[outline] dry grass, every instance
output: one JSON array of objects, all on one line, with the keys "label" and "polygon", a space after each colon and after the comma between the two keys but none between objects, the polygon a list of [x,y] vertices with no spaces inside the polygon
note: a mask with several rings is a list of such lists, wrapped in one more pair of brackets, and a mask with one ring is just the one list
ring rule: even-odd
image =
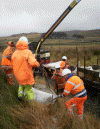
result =
[{"label": "dry grass", "polygon": [[35,82],[39,82],[37,83],[40,84],[46,85],[46,81],[44,77],[42,76],[36,76],[35,78]]},{"label": "dry grass", "polygon": [[[0,73],[0,84],[1,82],[0,89],[1,93],[0,94],[0,115],[1,113],[0,120],[0,128],[3,129],[44,129],[99,129],[100,127],[100,122],[96,115],[97,114],[92,114],[89,112],[85,110],[84,117],[83,121],[81,122],[78,117],[76,113],[76,109],[74,107],[73,110],[75,111],[74,116],[76,116],[72,119],[69,119],[65,106],[65,103],[71,96],[64,98],[60,98],[53,104],[48,104],[48,105],[37,102],[34,102],[33,110],[25,101],[20,103],[17,99],[17,92],[18,84],[16,83],[17,84],[13,87],[8,84],[9,83],[4,82],[4,74],[1,70]],[[43,79],[44,78],[40,79],[40,77],[36,77],[36,82],[40,81],[40,83],[45,83]]]},{"label": "dry grass", "polygon": [[[99,129],[100,127],[99,119],[94,115],[87,113],[84,114],[84,118],[83,121],[80,121],[77,115],[78,114],[74,114],[74,118],[70,119],[68,116],[67,112],[64,104],[65,100],[64,98],[62,99],[57,100],[55,104],[54,105],[48,104],[50,105],[46,105],[36,102],[34,102],[34,109],[32,110],[28,107],[27,106],[23,108],[24,107],[16,106],[12,109],[11,110],[12,115],[14,119],[16,127],[22,129],[55,129]],[[75,112],[75,109],[74,110]]]},{"label": "dry grass", "polygon": [[[83,121],[81,122],[78,117],[76,113],[76,109],[74,108],[75,113],[75,117],[73,119],[69,119],[67,112],[65,108],[65,103],[69,98],[70,97],[63,98],[59,98],[53,105],[51,104],[46,105],[38,102],[34,102],[34,107],[33,111],[25,102],[20,103],[17,99],[17,92],[18,86],[17,81],[15,86],[14,87],[9,85],[8,83],[4,82],[4,78],[5,76],[2,70],[0,70],[0,115],[1,113],[0,120],[0,128],[3,129],[99,129],[100,127],[100,120],[96,115],[89,112],[85,110],[84,117]],[[79,45],[79,46],[48,46],[44,48],[47,49],[51,51],[51,62],[57,61],[61,60],[61,56],[66,55],[68,58],[68,63],[75,66],[77,65],[77,51],[76,47],[78,48],[80,62],[82,66],[84,63],[84,54],[86,57],[86,64],[87,66],[91,64],[96,64],[97,60],[97,56],[100,54],[100,50],[99,49],[100,45],[96,46],[83,46]],[[6,42],[9,40],[14,40],[15,44],[21,35],[17,36],[9,37],[3,37],[1,40],[0,45],[6,46]],[[34,79],[39,83],[45,85],[46,83],[44,78],[40,79],[42,78],[38,76]],[[32,35],[28,36],[31,40],[35,40],[36,37],[36,41],[40,36],[41,35],[37,35],[32,39]],[[1,61],[2,53],[0,53],[0,63]],[[57,41],[55,41],[55,43],[57,42],[61,42],[61,40]],[[53,39],[51,42],[53,43]]]},{"label": "dry grass", "polygon": [[42,129],[46,127],[47,129],[51,126],[54,127],[54,125],[52,121],[52,118],[49,112],[49,110],[50,110],[48,106],[40,104],[41,103],[34,102],[34,109],[32,110],[28,107],[23,108],[21,107],[16,106],[15,109],[11,109],[12,114],[15,120],[16,126],[17,128],[26,129],[30,128],[31,129],[35,128],[38,129]]},{"label": "dry grass", "polygon": [[80,65],[84,65],[84,55],[86,59],[86,66],[93,65],[93,64],[97,64],[97,56],[99,59],[99,63],[100,61],[100,55],[99,57],[100,53],[100,48],[99,50],[100,45],[95,46],[95,45],[93,46],[51,46],[44,48],[50,50],[51,58],[51,62],[53,62],[60,61],[63,55],[66,55],[68,57],[67,62],[71,65],[76,66],[77,64],[77,53],[79,58],[80,64]]}]

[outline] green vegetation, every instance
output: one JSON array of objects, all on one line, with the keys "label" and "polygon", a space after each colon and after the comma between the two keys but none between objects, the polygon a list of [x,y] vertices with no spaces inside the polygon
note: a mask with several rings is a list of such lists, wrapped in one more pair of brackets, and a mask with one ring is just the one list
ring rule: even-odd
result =
[{"label": "green vegetation", "polygon": [[[85,129],[98,129],[100,128],[100,124],[99,120],[96,115],[97,114],[92,114],[92,113],[88,111],[84,113],[84,118],[82,122],[79,119],[76,113],[74,115],[76,116],[72,119],[69,119],[68,115],[65,108],[65,104],[64,104],[69,98],[70,97],[64,98],[59,98],[53,105],[51,104],[46,105],[38,102],[34,102],[34,107],[33,111],[25,102],[20,103],[17,99],[17,90],[18,86],[17,81],[15,86],[12,86],[5,82],[4,79],[5,76],[2,70],[0,70],[0,84],[1,82],[0,89],[0,129],[45,129],[43,128],[49,129],[53,128],[58,129],[80,129],[78,128]],[[76,110],[75,108],[74,111]]]},{"label": "green vegetation", "polygon": [[17,84],[16,86],[12,86],[5,82],[4,79],[5,81],[5,76],[2,70],[0,70],[0,127],[1,129],[5,129],[9,128],[10,129],[14,129],[16,128],[15,123],[11,114],[10,108],[14,106],[14,105],[18,105],[17,94]]},{"label": "green vegetation", "polygon": [[80,65],[84,65],[84,55],[86,59],[86,66],[93,65],[93,64],[97,64],[97,59],[99,59],[98,63],[99,61],[100,63],[100,57],[99,55],[100,51],[99,47],[100,45],[96,45],[90,46],[90,45],[88,46],[47,46],[44,48],[50,50],[51,58],[51,62],[60,61],[62,56],[65,55],[69,58],[68,59],[67,62],[71,65],[76,66],[77,64],[77,57],[79,57]]},{"label": "green vegetation", "polygon": [[[0,129],[50,129],[99,129],[100,127],[100,120],[94,112],[94,108],[91,112],[90,110],[91,106],[88,106],[88,110],[85,109],[84,118],[82,122],[78,119],[77,113],[73,114],[76,116],[72,119],[69,119],[68,115],[65,108],[65,101],[67,101],[70,97],[63,98],[59,98],[53,105],[51,104],[46,105],[38,102],[34,102],[34,109],[32,110],[25,101],[20,103],[17,99],[17,93],[18,85],[17,81],[14,86],[9,85],[5,80],[5,75],[1,69],[0,70]],[[54,46],[45,46],[45,48],[43,44],[43,49],[47,49],[50,50],[51,54],[51,62],[54,61],[59,61],[64,54],[68,57],[68,64],[76,66],[77,64],[77,51],[78,53],[81,65],[85,64],[84,63],[84,56],[86,56],[86,64],[87,66],[91,64],[92,65],[97,63],[97,56],[99,59],[99,55],[100,51],[99,49],[100,45],[89,45],[85,46],[80,44],[80,45],[65,46],[67,45],[60,46],[62,45]],[[21,34],[19,35],[15,35],[7,37],[0,37],[0,52],[4,52],[3,51],[7,45],[5,44],[10,40],[12,40],[15,44],[22,35]],[[40,38],[41,34],[34,34],[36,35],[30,34],[27,35],[23,34],[29,38],[29,41],[36,41]],[[49,39],[45,41],[51,43],[62,42],[72,42],[70,39],[62,40],[57,40]],[[36,82],[37,82],[45,84],[43,78],[39,80],[36,77]],[[91,35],[89,38],[89,32],[88,35],[88,40],[92,39]],[[2,53],[0,53],[0,63],[1,61]],[[85,39],[87,38],[85,32]],[[83,36],[83,33],[79,33],[77,34],[82,34]],[[76,41],[78,40],[73,40],[73,42]],[[1,46],[5,46],[3,47],[1,47]]]}]

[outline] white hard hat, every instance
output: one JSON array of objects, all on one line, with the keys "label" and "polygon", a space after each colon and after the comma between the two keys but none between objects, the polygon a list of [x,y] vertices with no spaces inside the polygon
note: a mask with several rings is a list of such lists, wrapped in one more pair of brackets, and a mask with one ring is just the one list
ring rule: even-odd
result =
[{"label": "white hard hat", "polygon": [[68,69],[64,69],[62,72],[62,74],[63,76],[71,73],[72,72]]},{"label": "white hard hat", "polygon": [[65,56],[63,56],[62,59],[67,60],[67,57]]},{"label": "white hard hat", "polygon": [[61,65],[57,64],[55,66],[56,70],[58,68],[60,68],[60,66]]},{"label": "white hard hat", "polygon": [[23,36],[18,40],[22,40],[28,43],[28,39],[24,36]]}]

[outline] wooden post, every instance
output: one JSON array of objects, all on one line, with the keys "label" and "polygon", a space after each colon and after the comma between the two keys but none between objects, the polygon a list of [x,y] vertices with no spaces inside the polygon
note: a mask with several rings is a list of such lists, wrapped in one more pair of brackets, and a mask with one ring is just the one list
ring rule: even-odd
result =
[{"label": "wooden post", "polygon": [[85,74],[86,70],[85,69],[86,64],[85,55],[84,57],[84,80],[85,78]]},{"label": "wooden post", "polygon": [[77,54],[77,76],[79,76],[79,68],[78,70],[79,64],[79,57],[78,52],[78,48],[76,46]]}]

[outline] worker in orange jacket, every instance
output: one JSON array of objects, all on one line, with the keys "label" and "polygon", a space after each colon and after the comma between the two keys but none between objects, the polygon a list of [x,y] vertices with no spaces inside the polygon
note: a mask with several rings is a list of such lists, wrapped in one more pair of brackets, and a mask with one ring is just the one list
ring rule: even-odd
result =
[{"label": "worker in orange jacket", "polygon": [[54,90],[57,89],[57,94],[59,89],[63,89],[65,84],[65,79],[62,75],[62,69],[61,69],[59,64],[56,64],[55,66],[55,70],[52,77],[50,78],[54,78],[55,82],[55,85]]},{"label": "worker in orange jacket", "polygon": [[12,60],[12,64],[15,77],[19,84],[18,93],[18,98],[21,102],[22,100],[24,95],[23,94],[23,93],[25,89],[26,96],[30,103],[32,102],[34,98],[34,94],[32,88],[32,87],[35,83],[35,80],[33,74],[32,67],[39,67],[39,63],[35,58],[31,51],[28,48],[28,39],[24,36],[22,36],[18,41],[16,45],[17,50],[13,53]]},{"label": "worker in orange jacket", "polygon": [[3,69],[7,77],[7,80],[9,84],[14,85],[14,79],[12,66],[11,61],[11,59],[13,52],[14,43],[11,41],[10,41],[6,44],[8,44],[8,47],[4,50],[2,59],[1,64],[1,69]]},{"label": "worker in orange jacket", "polygon": [[86,102],[87,97],[87,93],[85,88],[84,85],[83,81],[77,76],[73,76],[73,75],[69,69],[64,69],[62,73],[66,80],[65,87],[62,95],[61,96],[61,97],[66,96],[70,95],[69,94],[73,95],[73,98],[68,101],[65,103],[67,111],[68,111],[69,117],[72,117],[73,115],[72,106],[76,106],[76,107],[78,111],[79,112],[77,112],[80,119],[82,120],[83,118],[83,107],[85,100]]},{"label": "worker in orange jacket", "polygon": [[64,56],[63,55],[62,60],[60,63],[60,68],[63,69],[71,67],[67,64],[66,60],[67,62],[67,58],[68,57]]}]

